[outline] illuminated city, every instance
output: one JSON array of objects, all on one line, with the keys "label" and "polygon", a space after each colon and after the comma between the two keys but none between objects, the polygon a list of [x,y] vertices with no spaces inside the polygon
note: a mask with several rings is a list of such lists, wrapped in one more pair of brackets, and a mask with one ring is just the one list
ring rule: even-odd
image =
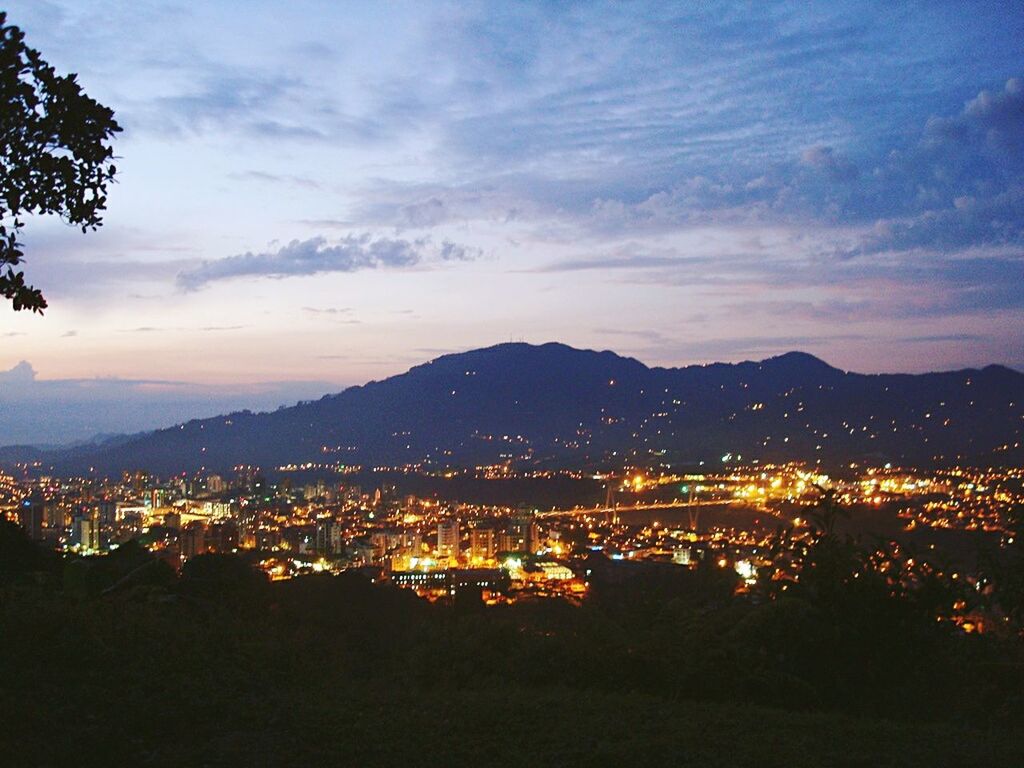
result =
[{"label": "illuminated city", "polygon": [[[637,568],[695,568],[703,562],[736,572],[736,593],[749,593],[761,578],[782,582],[799,579],[799,563],[815,533],[810,517],[826,492],[856,520],[890,536],[877,553],[885,570],[896,557],[904,568],[932,568],[931,559],[988,542],[997,547],[1012,544],[1015,531],[1008,513],[1024,503],[1024,470],[970,470],[961,468],[928,472],[902,468],[849,466],[832,476],[800,464],[731,467],[717,473],[666,474],[632,467],[615,474],[558,473],[578,482],[582,494],[604,487],[606,498],[592,506],[580,504],[560,509],[527,505],[495,506],[404,494],[371,473],[367,485],[347,478],[363,475],[360,467],[302,483],[288,466],[272,484],[258,467],[241,466],[228,478],[215,474],[161,478],[129,472],[118,482],[40,476],[27,482],[0,475],[5,514],[39,541],[66,553],[98,556],[134,539],[178,570],[188,559],[207,553],[241,553],[273,581],[307,574],[356,570],[375,580],[409,588],[428,600],[450,600],[462,587],[480,588],[481,599],[489,605],[541,598],[584,601],[594,566],[609,568],[619,561]],[[986,621],[962,613],[948,617],[972,631],[981,631]],[[984,578],[967,567],[959,577],[980,592],[985,588]],[[416,467],[375,469],[382,477],[415,475]],[[472,471],[478,478],[494,478],[493,466]],[[518,474],[506,468],[500,478],[514,481]]]},{"label": "illuminated city", "polygon": [[1024,5],[996,0],[908,3],[857,0],[652,2],[213,0],[2,0],[0,21],[0,768],[552,767],[919,768],[1024,767]]}]

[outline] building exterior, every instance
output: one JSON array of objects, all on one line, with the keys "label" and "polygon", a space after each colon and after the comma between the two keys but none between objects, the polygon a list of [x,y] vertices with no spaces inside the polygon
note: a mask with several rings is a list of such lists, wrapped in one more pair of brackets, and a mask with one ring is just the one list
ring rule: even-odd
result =
[{"label": "building exterior", "polygon": [[501,543],[508,545],[500,548],[506,551],[526,552],[533,554],[537,552],[540,547],[540,530],[533,514],[528,512],[522,512],[513,517],[507,529],[507,539]]},{"label": "building exterior", "polygon": [[182,530],[179,538],[180,544],[181,554],[184,559],[188,559],[204,553],[207,549],[206,540],[206,527],[204,523],[198,521],[194,521],[185,525]]},{"label": "building exterior", "polygon": [[458,558],[460,551],[460,532],[459,521],[456,519],[444,520],[438,524],[437,535],[437,549],[439,557]]},{"label": "building exterior", "polygon": [[21,526],[32,540],[37,541],[43,538],[42,530],[45,504],[41,495],[34,495],[22,501],[18,508],[18,519]]},{"label": "building exterior", "polygon": [[329,556],[339,554],[343,548],[342,527],[332,518],[322,518],[317,521],[316,528],[315,549],[318,554]]},{"label": "building exterior", "polygon": [[496,538],[494,528],[484,526],[471,528],[470,533],[470,560],[474,562],[491,560],[495,557],[496,549]]},{"label": "building exterior", "polygon": [[74,538],[82,551],[98,551],[101,547],[101,527],[97,514],[90,514],[76,518],[74,524]]},{"label": "building exterior", "polygon": [[226,484],[224,480],[220,475],[214,474],[207,475],[206,484],[206,488],[209,493],[216,494],[223,493],[226,489]]}]

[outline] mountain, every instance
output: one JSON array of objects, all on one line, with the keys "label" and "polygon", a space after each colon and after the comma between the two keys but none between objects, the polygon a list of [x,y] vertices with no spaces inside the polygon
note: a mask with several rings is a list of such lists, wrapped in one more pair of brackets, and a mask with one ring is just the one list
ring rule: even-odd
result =
[{"label": "mountain", "polygon": [[761,361],[656,369],[610,352],[584,351],[553,343],[541,345],[507,344],[441,357],[396,376],[267,413],[240,412],[94,445],[44,455],[57,471],[115,472],[141,468],[164,474],[195,470],[225,471],[241,463],[267,468],[310,462],[372,466],[426,463],[431,466],[481,465],[514,459],[520,467],[593,466],[628,463],[681,465],[703,461],[720,468],[723,455],[768,461],[796,459],[834,464],[860,460],[922,465],[1021,463],[1024,422],[1024,374],[1000,366],[920,375],[866,375],[841,371],[808,354],[793,352]]}]

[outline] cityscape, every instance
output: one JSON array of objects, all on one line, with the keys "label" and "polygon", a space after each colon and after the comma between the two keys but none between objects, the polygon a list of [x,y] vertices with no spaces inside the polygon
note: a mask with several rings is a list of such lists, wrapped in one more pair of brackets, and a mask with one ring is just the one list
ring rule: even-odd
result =
[{"label": "cityscape", "polygon": [[[826,495],[864,530],[888,536],[878,544],[879,568],[913,579],[914,569],[935,570],[967,553],[1013,546],[1019,510],[1024,503],[1024,470],[954,468],[934,471],[850,465],[833,476],[797,463],[777,466],[737,466],[715,473],[655,474],[636,467],[615,474],[541,473],[541,480],[561,477],[575,483],[581,496],[606,493],[596,504],[544,509],[526,504],[499,506],[402,493],[387,478],[415,473],[417,468],[398,467],[363,475],[360,467],[302,483],[287,466],[277,482],[270,482],[258,467],[240,466],[227,478],[214,474],[160,478],[142,472],[126,473],[118,481],[32,476],[31,467],[21,468],[28,480],[0,474],[3,512],[35,541],[69,555],[98,556],[134,541],[178,571],[187,560],[208,553],[239,554],[274,582],[315,573],[358,571],[373,581],[408,588],[429,601],[451,601],[467,590],[488,605],[552,597],[576,603],[586,599],[590,580],[608,574],[712,565],[735,575],[735,594],[749,594],[767,580],[784,589],[799,578],[801,561],[815,538],[814,514]],[[970,632],[980,632],[1010,618],[982,610],[980,599],[955,602],[944,617]],[[956,576],[979,598],[990,587],[976,560],[964,562]],[[475,469],[478,478],[494,479],[494,467]],[[517,480],[515,471],[504,471],[501,480]],[[346,476],[367,477],[370,485]]]},{"label": "cityscape", "polygon": [[445,766],[869,768],[1024,767],[1024,13],[1018,2],[888,3],[866,0],[653,2],[213,0],[5,0],[0,8],[0,766],[15,768],[221,768]]}]

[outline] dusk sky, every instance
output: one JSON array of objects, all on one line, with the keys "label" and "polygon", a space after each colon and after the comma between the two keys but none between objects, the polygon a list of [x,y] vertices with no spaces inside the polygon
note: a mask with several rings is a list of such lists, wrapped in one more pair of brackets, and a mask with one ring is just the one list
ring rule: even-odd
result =
[{"label": "dusk sky", "polygon": [[[655,366],[756,359],[798,348],[850,370],[915,372],[999,363],[1024,368],[1024,13],[1016,2],[718,4],[185,2],[13,0],[7,16],[60,72],[77,71],[87,93],[112,108],[125,131],[114,140],[119,172],[101,231],[86,235],[55,220],[26,220],[26,275],[50,301],[45,316],[0,311],[0,442],[27,439],[33,412],[19,405],[62,402],[70,420],[46,440],[160,425],[241,405],[265,408],[397,373],[437,355],[515,339],[614,350]],[[124,398],[135,404],[112,418],[87,404]]]}]

